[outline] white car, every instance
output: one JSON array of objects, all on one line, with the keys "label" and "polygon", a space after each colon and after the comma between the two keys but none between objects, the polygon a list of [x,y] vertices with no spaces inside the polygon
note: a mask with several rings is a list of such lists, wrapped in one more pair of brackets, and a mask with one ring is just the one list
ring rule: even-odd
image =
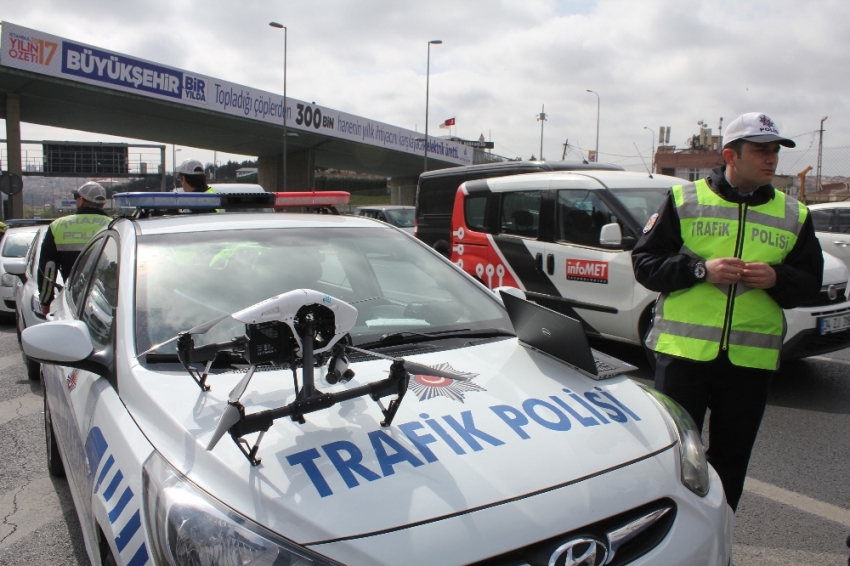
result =
[{"label": "white car", "polygon": [[372,206],[363,206],[355,209],[355,215],[369,218],[373,218],[392,225],[411,234],[415,234],[415,207],[403,205],[374,205]]},{"label": "white car", "polygon": [[[396,565],[537,564],[729,565],[733,517],[716,472],[708,465],[692,421],[675,402],[620,375],[598,381],[585,376],[563,362],[519,342],[499,298],[426,245],[376,221],[348,216],[234,213],[119,220],[95,236],[78,260],[49,322],[23,330],[23,351],[43,364],[48,464],[51,474],[67,476],[92,564]],[[187,199],[209,195],[175,197],[176,208],[197,210]]]},{"label": "white car", "polygon": [[817,236],[823,250],[837,257],[850,267],[850,202],[841,201],[815,204],[809,206]]},{"label": "white car", "polygon": [[[17,276],[14,292],[16,311],[17,334],[19,342],[22,331],[28,327],[40,324],[46,321],[45,315],[41,312],[40,295],[37,279],[37,273],[42,242],[49,227],[43,226],[38,228],[36,235],[25,259],[7,261],[4,266],[7,273]],[[22,352],[29,379],[38,380],[40,375],[40,364],[30,359]],[[61,273],[57,273],[57,291],[63,284]]]},{"label": "white car", "polygon": [[18,277],[5,269],[5,265],[10,262],[19,263],[27,256],[31,245],[40,226],[34,225],[8,229],[0,244],[0,318],[9,322],[14,321],[16,313],[15,298],[15,287],[19,281]]},{"label": "white car", "polygon": [[[452,221],[451,260],[489,287],[513,286],[523,290],[530,299],[582,321],[589,335],[639,345],[643,344],[657,295],[635,281],[630,253],[651,215],[659,209],[672,186],[688,182],[674,177],[619,171],[578,171],[537,173],[466,182],[458,188]],[[792,359],[839,350],[850,346],[850,301],[847,294],[848,271],[826,252],[821,294],[815,305],[784,311],[788,325],[782,359]]]}]

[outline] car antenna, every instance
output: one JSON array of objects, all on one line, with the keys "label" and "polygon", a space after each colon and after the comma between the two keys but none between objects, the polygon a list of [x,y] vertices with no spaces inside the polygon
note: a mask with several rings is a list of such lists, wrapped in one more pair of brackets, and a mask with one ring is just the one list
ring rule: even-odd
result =
[{"label": "car antenna", "polygon": [[649,178],[654,178],[642,155],[637,145],[633,142],[638,153],[648,174]]}]

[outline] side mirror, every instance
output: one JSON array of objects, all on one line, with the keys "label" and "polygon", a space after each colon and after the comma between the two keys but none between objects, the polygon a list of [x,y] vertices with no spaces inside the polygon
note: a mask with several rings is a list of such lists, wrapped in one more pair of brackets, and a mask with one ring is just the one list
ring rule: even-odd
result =
[{"label": "side mirror", "polygon": [[605,224],[601,229],[599,242],[602,247],[618,247],[622,246],[622,231],[620,226],[616,223]]},{"label": "side mirror", "polygon": [[26,271],[26,259],[13,259],[8,261],[4,264],[4,268],[7,273],[21,277],[22,281]]},{"label": "side mirror", "polygon": [[491,290],[496,296],[500,302],[502,301],[500,291],[513,296],[523,300],[527,300],[526,294],[521,290],[515,287],[507,286],[500,286]]},{"label": "side mirror", "polygon": [[101,376],[106,376],[110,374],[108,355],[108,349],[103,353],[95,353],[88,328],[82,321],[74,320],[62,320],[60,321],[51,321],[26,328],[21,335],[21,339],[24,352],[28,357],[41,363],[66,366],[80,369],[94,373]]}]

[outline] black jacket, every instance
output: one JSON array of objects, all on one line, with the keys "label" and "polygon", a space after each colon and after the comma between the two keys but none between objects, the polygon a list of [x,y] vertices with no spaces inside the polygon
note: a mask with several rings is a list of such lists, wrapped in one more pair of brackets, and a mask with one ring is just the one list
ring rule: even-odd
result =
[{"label": "black jacket", "polygon": [[[654,226],[641,236],[632,252],[632,262],[637,281],[652,291],[667,293],[693,286],[697,281],[692,269],[697,260],[679,252],[683,245],[678,214],[671,193],[658,213]],[[794,246],[781,264],[772,265],[776,273],[776,285],[766,291],[782,308],[788,309],[812,303],[817,299],[822,284],[823,270],[823,253],[815,235],[811,215],[807,216]],[[711,190],[726,201],[739,204],[744,203],[755,206],[768,202],[775,197],[774,187],[767,185],[760,187],[748,197],[742,196],[724,178],[725,165],[712,170],[706,180]]]},{"label": "black jacket", "polygon": [[[40,251],[37,278],[37,282],[41,295],[40,300],[41,304],[49,304],[53,298],[53,283],[45,287],[45,274],[47,270],[55,273],[58,268],[66,283],[72,268],[80,252],[60,252],[57,248],[52,230],[48,228],[44,237]],[[109,216],[102,208],[92,207],[82,207],[77,209],[76,214],[87,214]],[[53,268],[48,270],[48,263],[52,262]],[[55,283],[56,278],[54,274],[51,282]]]}]

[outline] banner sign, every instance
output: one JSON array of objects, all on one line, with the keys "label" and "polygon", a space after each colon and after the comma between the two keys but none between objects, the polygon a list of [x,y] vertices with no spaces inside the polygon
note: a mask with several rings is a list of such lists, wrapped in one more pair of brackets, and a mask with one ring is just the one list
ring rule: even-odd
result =
[{"label": "banner sign", "polygon": [[460,144],[470,147],[482,149],[494,149],[494,142],[483,141],[471,140],[453,140]]},{"label": "banner sign", "polygon": [[[3,22],[0,40],[0,65],[36,73],[191,106],[275,125],[283,125],[284,104],[282,96],[207,76],[189,72],[68,40],[38,31]],[[288,97],[286,107],[287,129],[315,132],[333,137],[416,155],[424,155],[424,136],[419,133]],[[429,137],[428,153],[430,157],[459,165],[468,165],[473,163],[473,149],[456,142]]]}]

